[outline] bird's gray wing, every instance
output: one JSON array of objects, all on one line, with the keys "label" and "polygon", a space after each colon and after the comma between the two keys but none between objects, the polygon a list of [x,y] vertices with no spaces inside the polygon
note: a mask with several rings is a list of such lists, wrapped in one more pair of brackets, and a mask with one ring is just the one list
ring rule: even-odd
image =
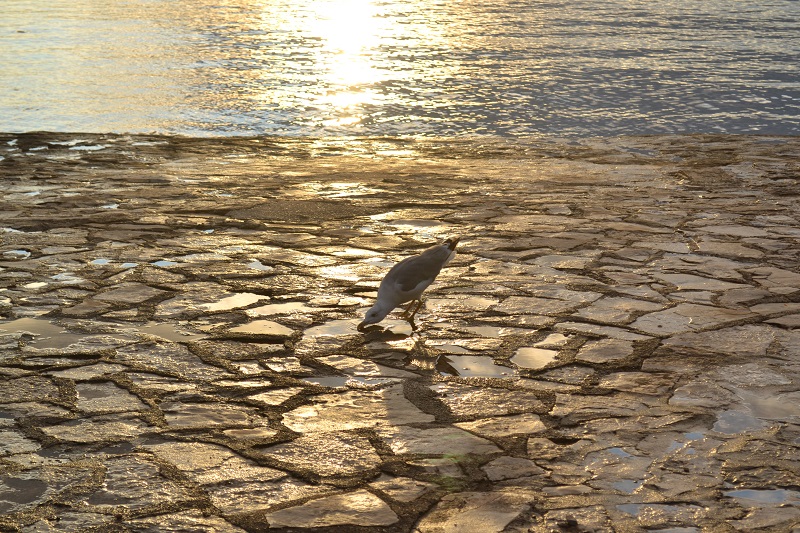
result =
[{"label": "bird's gray wing", "polygon": [[404,292],[409,292],[417,290],[422,290],[433,282],[443,266],[443,261],[438,255],[424,254],[413,256],[405,259],[396,264],[389,272],[384,280],[385,282],[394,284],[397,288]]}]

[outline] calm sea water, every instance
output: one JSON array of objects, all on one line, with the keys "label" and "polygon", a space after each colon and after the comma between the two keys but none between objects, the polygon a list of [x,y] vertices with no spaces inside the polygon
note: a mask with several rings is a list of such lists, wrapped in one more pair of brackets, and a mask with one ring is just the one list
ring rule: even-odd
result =
[{"label": "calm sea water", "polygon": [[800,2],[793,0],[489,0],[40,0],[3,0],[0,18],[0,131],[151,132],[194,135],[270,134],[292,136],[457,136],[598,135],[701,132],[800,134]]}]

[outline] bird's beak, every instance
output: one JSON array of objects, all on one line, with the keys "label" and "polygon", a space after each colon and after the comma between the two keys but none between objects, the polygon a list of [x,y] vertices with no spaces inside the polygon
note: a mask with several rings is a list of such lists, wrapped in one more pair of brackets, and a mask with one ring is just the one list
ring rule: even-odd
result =
[{"label": "bird's beak", "polygon": [[357,329],[360,332],[364,332],[365,328],[365,326],[364,322],[362,322],[358,324]]}]

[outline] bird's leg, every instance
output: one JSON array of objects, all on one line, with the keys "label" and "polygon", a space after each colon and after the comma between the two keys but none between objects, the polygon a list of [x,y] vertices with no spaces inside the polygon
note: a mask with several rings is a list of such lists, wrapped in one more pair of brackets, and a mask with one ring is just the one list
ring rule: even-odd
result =
[{"label": "bird's leg", "polygon": [[412,300],[409,304],[404,310],[401,316],[401,317],[406,319],[410,316],[414,316],[409,314],[411,309],[417,301],[418,300]]},{"label": "bird's leg", "polygon": [[417,299],[417,306],[408,318],[409,321],[411,322],[415,316],[418,311],[419,311],[423,304],[423,302],[420,298],[418,301]]}]

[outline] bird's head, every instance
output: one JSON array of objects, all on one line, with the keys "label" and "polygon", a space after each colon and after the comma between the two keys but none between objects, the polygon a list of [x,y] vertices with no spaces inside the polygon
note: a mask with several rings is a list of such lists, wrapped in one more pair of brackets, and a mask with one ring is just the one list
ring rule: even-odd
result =
[{"label": "bird's head", "polygon": [[448,238],[442,244],[448,246],[446,247],[452,251],[454,251],[461,238],[460,236],[456,236]]},{"label": "bird's head", "polygon": [[387,309],[377,303],[373,307],[366,312],[364,320],[357,326],[357,330],[363,332],[366,326],[377,323],[384,319],[391,309]]}]

